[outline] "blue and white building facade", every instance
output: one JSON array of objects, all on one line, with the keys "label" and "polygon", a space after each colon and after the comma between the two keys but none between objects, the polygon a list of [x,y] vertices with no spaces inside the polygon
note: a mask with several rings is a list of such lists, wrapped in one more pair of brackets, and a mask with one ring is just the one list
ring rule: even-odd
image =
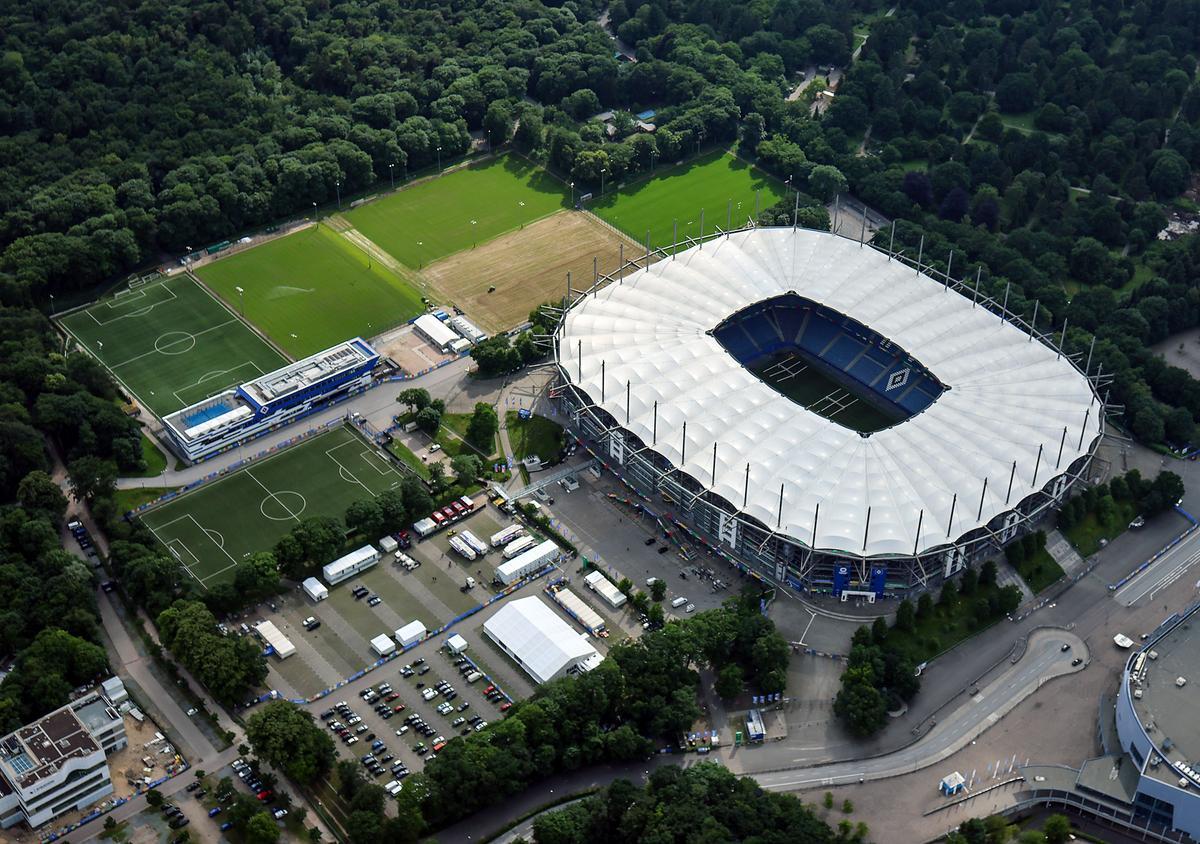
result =
[{"label": "blue and white building facade", "polygon": [[1180,831],[1200,841],[1200,652],[1200,633],[1195,624],[1200,621],[1200,605],[1194,605],[1190,610],[1170,617],[1151,636],[1144,647],[1127,660],[1116,702],[1116,724],[1119,743],[1139,772],[1133,809],[1134,820]]},{"label": "blue and white building facade", "polygon": [[319,407],[331,404],[369,385],[381,357],[364,339],[354,338],[173,413],[163,419],[165,431],[174,450],[188,462],[198,462],[268,431],[289,423]]}]

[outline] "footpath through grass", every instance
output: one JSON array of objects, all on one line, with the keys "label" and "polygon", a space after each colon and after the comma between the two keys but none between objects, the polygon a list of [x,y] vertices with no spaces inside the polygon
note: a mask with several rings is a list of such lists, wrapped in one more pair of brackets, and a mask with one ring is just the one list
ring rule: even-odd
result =
[{"label": "footpath through grass", "polygon": [[563,437],[563,430],[560,425],[542,416],[534,414],[527,419],[521,419],[516,411],[508,411],[504,417],[510,443],[513,449],[515,459],[519,461],[531,455],[536,455],[544,461],[549,461],[558,455],[562,447]]},{"label": "footpath through grass", "polygon": [[356,336],[370,337],[422,313],[421,296],[415,287],[324,225],[319,224],[201,267],[197,274],[227,302],[232,310],[241,311],[244,306],[245,316],[295,358],[304,357]]},{"label": "footpath through grass", "polygon": [[489,240],[499,235],[567,207],[570,198],[565,186],[541,168],[512,154],[464,168],[401,190],[381,199],[367,203],[344,214],[354,227],[404,265],[415,268]]},{"label": "footpath through grass", "polygon": [[782,199],[787,191],[784,183],[722,149],[688,162],[656,171],[653,177],[635,181],[589,204],[593,212],[640,243],[644,243],[649,230],[652,247],[668,247],[673,243],[674,221],[678,221],[679,238],[700,235],[700,210],[705,212],[704,231],[711,233],[718,227],[725,228],[732,202],[732,228],[742,227],[754,216],[758,192],[760,209],[766,209]]}]

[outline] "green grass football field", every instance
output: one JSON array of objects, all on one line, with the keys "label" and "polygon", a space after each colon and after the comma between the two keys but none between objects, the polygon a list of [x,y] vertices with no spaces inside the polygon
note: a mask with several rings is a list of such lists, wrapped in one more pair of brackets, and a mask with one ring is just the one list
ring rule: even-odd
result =
[{"label": "green grass football field", "polygon": [[749,368],[752,373],[786,397],[822,416],[858,432],[873,432],[893,425],[896,421],[858,396],[856,392],[829,377],[797,356],[788,353],[776,355]]},{"label": "green grass football field", "polygon": [[93,355],[102,362],[141,404],[161,417],[225,389],[278,368],[286,362],[283,356],[242,322],[219,301],[187,275],[183,274],[152,282],[63,317],[59,322]]},{"label": "green grass football field", "polygon": [[402,190],[343,214],[355,228],[404,265],[418,268],[568,207],[569,195],[567,188],[544,170],[514,155],[505,156],[465,168]]},{"label": "green grass football field", "polygon": [[198,582],[206,587],[233,578],[235,566],[250,553],[269,550],[303,518],[325,515],[341,519],[350,503],[399,486],[403,477],[376,449],[347,427],[340,427],[254,463],[228,476],[186,494],[146,513],[141,519],[166,548]]},{"label": "green grass football field", "polygon": [[759,200],[761,209],[765,209],[781,200],[787,191],[784,184],[749,164],[723,151],[717,151],[680,165],[656,171],[653,178],[639,180],[588,204],[593,212],[640,243],[644,243],[649,229],[652,247],[669,247],[673,242],[674,221],[678,221],[679,240],[700,235],[700,213],[705,210],[704,231],[711,234],[718,227],[725,229],[729,218],[734,229],[744,226],[754,216],[756,193],[760,191]]},{"label": "green grass football field", "polygon": [[420,295],[415,287],[325,225],[312,226],[201,267],[197,274],[227,302],[231,309],[240,311],[244,304],[245,317],[294,357],[302,358],[355,336],[370,337],[422,313]]}]

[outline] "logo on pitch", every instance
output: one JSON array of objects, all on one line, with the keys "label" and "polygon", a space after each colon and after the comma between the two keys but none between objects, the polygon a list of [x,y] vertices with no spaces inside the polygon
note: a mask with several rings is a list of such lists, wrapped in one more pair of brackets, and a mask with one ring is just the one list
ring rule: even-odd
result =
[{"label": "logo on pitch", "polygon": [[905,386],[908,382],[911,372],[909,366],[895,372],[889,376],[885,389],[887,391],[891,391],[899,388]]}]

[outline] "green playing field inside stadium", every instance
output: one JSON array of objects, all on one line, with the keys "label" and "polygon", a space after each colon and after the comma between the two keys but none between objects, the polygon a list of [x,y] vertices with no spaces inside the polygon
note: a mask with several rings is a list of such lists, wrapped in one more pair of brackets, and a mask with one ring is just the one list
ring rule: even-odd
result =
[{"label": "green playing field inside stadium", "polygon": [[207,588],[233,578],[236,565],[252,553],[269,549],[303,519],[315,516],[342,517],[349,504],[399,486],[403,477],[373,446],[348,427],[336,427],[148,511],[141,520],[194,579]]},{"label": "green playing field inside stadium", "polygon": [[296,358],[306,357],[355,336],[372,337],[423,312],[419,292],[411,283],[338,233],[321,224],[273,240],[203,266],[196,273],[228,303],[269,336],[278,345]]},{"label": "green playing field inside stadium", "polygon": [[512,154],[451,172],[406,188],[347,212],[344,216],[357,230],[407,267],[420,268],[433,261],[476,245],[569,206],[569,189],[541,168]]},{"label": "green playing field inside stadium", "polygon": [[59,322],[86,350],[100,360],[141,404],[160,417],[282,366],[287,359],[185,273],[145,284],[62,317]]},{"label": "green playing field inside stadium", "polygon": [[704,212],[704,233],[712,233],[718,228],[741,228],[753,217],[756,206],[765,209],[779,202],[785,195],[786,185],[744,161],[724,151],[718,151],[673,167],[658,169],[652,178],[640,179],[589,203],[589,209],[640,243],[644,243],[649,230],[652,247],[669,247],[674,241],[674,222],[678,222],[678,240],[701,235],[701,210]]}]

